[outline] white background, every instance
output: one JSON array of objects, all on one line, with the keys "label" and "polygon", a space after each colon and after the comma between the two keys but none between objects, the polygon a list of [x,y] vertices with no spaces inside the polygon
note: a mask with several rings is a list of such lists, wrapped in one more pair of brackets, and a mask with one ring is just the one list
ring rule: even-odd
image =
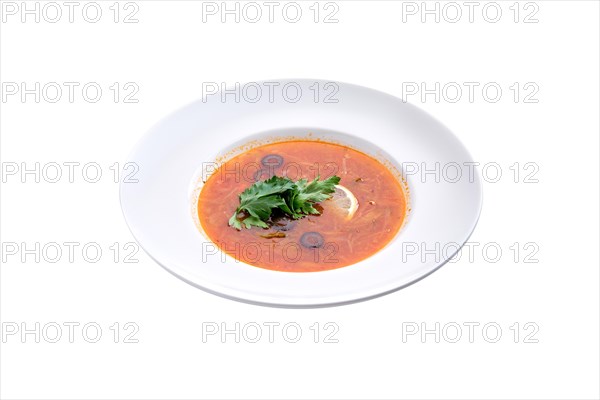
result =
[{"label": "white background", "polygon": [[[468,8],[459,2],[463,18],[452,24],[453,9],[440,17],[405,14],[413,8],[401,2],[337,1],[337,23],[314,23],[311,2],[300,2],[304,13],[298,23],[285,22],[278,7],[273,22],[220,21],[219,13],[203,23],[202,2],[137,1],[137,23],[123,23],[123,17],[136,8],[122,9],[116,24],[110,2],[100,2],[103,13],[99,23],[85,22],[79,5],[70,24],[66,7],[59,3],[64,15],[57,24],[33,17],[3,13],[1,32],[1,81],[34,84],[96,81],[104,90],[97,103],[87,102],[76,88],[73,104],[66,95],[56,103],[13,95],[1,102],[1,155],[4,173],[16,163],[99,163],[104,174],[98,183],[87,183],[78,173],[73,184],[64,177],[57,183],[35,182],[35,176],[8,175],[2,185],[1,240],[33,247],[35,243],[96,242],[104,251],[98,263],[84,261],[79,246],[72,263],[65,254],[57,263],[5,254],[1,272],[1,315],[2,325],[0,397],[5,398],[459,398],[599,398],[598,125],[599,95],[599,7],[596,1],[521,3],[516,24],[513,1],[498,3],[503,15],[496,24],[485,20],[480,2],[469,23]],[[229,301],[201,291],[174,278],[141,251],[134,256],[138,263],[123,263],[123,249],[116,264],[109,246],[133,241],[122,217],[111,165],[124,162],[135,141],[160,118],[202,95],[202,82],[227,83],[298,77],[350,82],[403,96],[444,122],[465,144],[479,163],[499,163],[503,174],[497,183],[485,182],[483,215],[470,241],[477,243],[471,260],[467,254],[419,283],[391,295],[355,305],[313,310],[272,309]],[[266,326],[258,344],[241,337],[237,344],[234,335],[202,337],[203,322],[227,325],[274,322],[281,324],[269,344]],[[466,93],[454,104],[448,96],[405,96],[406,82],[428,85],[473,82],[480,84],[471,103]],[[36,322],[51,329],[53,322],[63,326],[63,337],[54,344],[52,329],[36,343],[35,335],[7,334],[12,327],[33,329]],[[109,85],[133,82],[139,87],[135,103],[114,102]],[[287,343],[280,327],[291,321],[302,327],[302,338],[296,343]],[[88,344],[80,329],[91,321],[103,328],[99,342]],[[504,90],[495,104],[482,96],[481,87],[493,81]],[[439,344],[434,334],[403,336],[408,327],[434,329],[439,322]],[[123,343],[127,321],[138,325],[137,343]],[[524,183],[524,163],[537,164],[536,183]],[[324,323],[337,324],[336,343],[324,343]],[[481,253],[487,242],[503,250],[499,258]],[[495,331],[481,332],[485,323],[502,328],[502,336],[494,343]],[[64,323],[78,322],[72,344]],[[318,322],[321,334],[316,343],[311,326]],[[466,323],[477,323],[471,343]],[[453,344],[456,324],[462,327],[462,337]],[[515,101],[512,85],[517,81],[522,89]],[[118,343],[114,343],[114,322],[120,323]],[[521,173],[515,183],[514,162],[519,162]],[[538,22],[523,22],[533,11]],[[539,89],[533,97],[524,101],[533,86]]]}]

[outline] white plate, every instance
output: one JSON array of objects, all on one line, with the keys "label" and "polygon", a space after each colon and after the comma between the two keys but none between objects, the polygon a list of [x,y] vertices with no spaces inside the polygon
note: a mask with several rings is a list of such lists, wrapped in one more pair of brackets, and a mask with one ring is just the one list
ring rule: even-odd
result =
[{"label": "white plate", "polygon": [[[257,304],[288,307],[310,307],[336,305],[368,299],[395,291],[417,281],[431,273],[448,261],[470,236],[478,220],[482,198],[480,181],[465,147],[446,127],[424,112],[396,97],[367,88],[344,83],[312,80],[263,81],[240,87],[238,100],[234,95],[210,95],[181,109],[160,122],[143,137],[132,152],[129,161],[138,164],[137,183],[121,182],[120,193],[122,210],[131,231],[143,249],[159,264],[179,278],[204,290],[229,298]],[[219,252],[198,229],[194,214],[198,178],[217,157],[240,145],[256,139],[260,142],[276,140],[278,136],[304,136],[310,133],[315,137],[347,144],[393,165],[403,171],[410,191],[410,211],[406,224],[392,242],[376,254],[357,264],[329,271],[305,273],[278,272],[247,265]],[[262,96],[254,103],[258,89],[262,88]],[[437,168],[440,174],[423,172]]]}]

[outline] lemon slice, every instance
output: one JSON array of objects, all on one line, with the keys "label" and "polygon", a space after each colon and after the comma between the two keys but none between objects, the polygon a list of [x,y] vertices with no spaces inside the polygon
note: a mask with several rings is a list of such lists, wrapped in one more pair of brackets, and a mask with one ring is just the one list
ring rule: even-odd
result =
[{"label": "lemon slice", "polygon": [[339,210],[343,213],[346,219],[351,219],[357,210],[359,205],[358,201],[351,191],[345,187],[341,185],[335,185],[335,191],[330,199],[335,205],[335,208]]}]

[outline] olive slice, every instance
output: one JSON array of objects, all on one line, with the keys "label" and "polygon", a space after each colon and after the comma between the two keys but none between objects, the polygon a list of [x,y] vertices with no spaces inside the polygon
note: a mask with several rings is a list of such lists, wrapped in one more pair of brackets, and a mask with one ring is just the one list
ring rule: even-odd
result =
[{"label": "olive slice", "polygon": [[300,244],[307,248],[319,248],[323,246],[324,242],[324,238],[320,233],[316,232],[305,232],[300,239]]},{"label": "olive slice", "polygon": [[283,165],[283,157],[279,155],[275,154],[268,154],[261,159],[261,164],[265,167],[277,168]]}]

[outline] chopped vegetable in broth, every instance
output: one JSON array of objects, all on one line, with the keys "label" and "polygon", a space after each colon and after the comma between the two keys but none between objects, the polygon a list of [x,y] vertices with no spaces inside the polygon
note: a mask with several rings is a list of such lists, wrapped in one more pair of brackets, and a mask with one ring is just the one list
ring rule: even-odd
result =
[{"label": "chopped vegetable in broth", "polygon": [[390,242],[400,229],[406,216],[406,198],[400,181],[388,168],[375,159],[359,151],[339,145],[320,141],[303,141],[297,140],[260,146],[238,155],[222,164],[208,179],[201,190],[198,201],[198,216],[203,229],[211,240],[223,251],[237,259],[251,265],[272,270],[292,272],[311,272],[329,270],[354,264],[374,254]]}]

